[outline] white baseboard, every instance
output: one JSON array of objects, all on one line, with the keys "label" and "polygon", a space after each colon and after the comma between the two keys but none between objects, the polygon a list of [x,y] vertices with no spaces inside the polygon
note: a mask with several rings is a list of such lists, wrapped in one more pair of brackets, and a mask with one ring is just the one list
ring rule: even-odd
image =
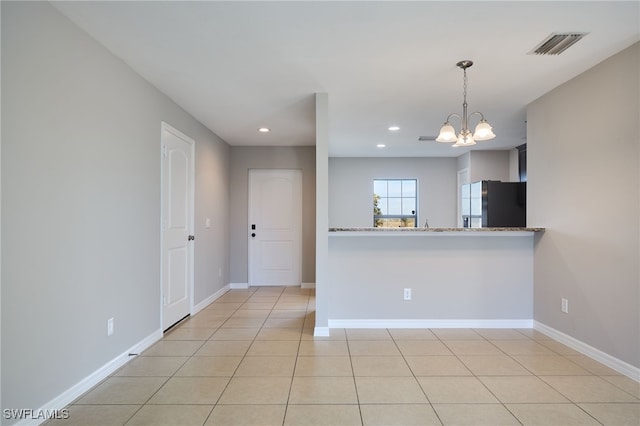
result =
[{"label": "white baseboard", "polygon": [[[162,330],[158,329],[148,336],[115,358],[108,362],[85,378],[58,396],[42,406],[37,412],[51,412],[54,410],[61,410],[120,368],[133,358],[130,354],[139,354],[161,339],[163,335]],[[38,425],[42,423],[47,419],[25,419],[15,424],[19,426]]]},{"label": "white baseboard", "polygon": [[322,337],[326,337],[330,336],[330,328],[328,327],[315,327],[314,330],[314,336]]},{"label": "white baseboard", "polygon": [[229,285],[230,289],[247,289],[249,288],[249,284],[247,283],[230,283]]},{"label": "white baseboard", "polygon": [[299,286],[302,288],[315,288],[315,283],[302,283],[301,285],[295,284],[289,284],[267,285],[257,285],[251,286],[247,283],[230,283],[230,289],[247,289],[251,287],[255,288],[266,287],[271,287],[275,286],[280,287],[295,287]]},{"label": "white baseboard", "polygon": [[191,315],[195,315],[196,314],[223,295],[231,289],[229,284],[219,290],[196,305],[193,308]]},{"label": "white baseboard", "polygon": [[331,319],[328,322],[329,328],[532,328],[533,320],[524,319],[486,320],[482,319],[446,320],[435,320],[421,319],[417,320],[411,319],[369,319],[361,320],[345,319],[341,320]]},{"label": "white baseboard", "polygon": [[618,372],[636,381],[640,382],[640,368],[636,367],[625,362],[589,345],[564,333],[537,321],[534,321],[533,328],[538,331],[567,346],[593,359]]}]

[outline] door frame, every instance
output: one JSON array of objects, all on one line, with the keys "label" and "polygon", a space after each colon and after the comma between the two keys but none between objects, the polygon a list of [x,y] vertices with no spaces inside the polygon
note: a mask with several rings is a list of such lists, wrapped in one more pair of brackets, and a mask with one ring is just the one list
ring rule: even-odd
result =
[{"label": "door frame", "polygon": [[457,211],[456,226],[460,228],[463,227],[462,214],[461,216],[462,211],[461,198],[461,192],[462,185],[469,184],[469,168],[464,168],[457,171]]},{"label": "door frame", "polygon": [[[298,246],[297,261],[297,274],[296,281],[299,281],[299,284],[288,284],[291,286],[302,285],[302,279],[303,273],[302,269],[303,233],[304,211],[303,195],[304,191],[304,174],[302,169],[296,168],[249,168],[247,176],[248,183],[247,212],[247,286],[252,287],[252,254],[251,237],[248,235],[251,234],[252,214],[252,197],[251,172],[286,171],[295,172],[299,178],[300,189],[299,198],[299,211],[297,241]],[[254,284],[255,288],[263,285]]]},{"label": "door frame", "polygon": [[[190,144],[190,173],[189,177],[190,183],[190,190],[188,195],[189,212],[189,235],[195,235],[194,229],[195,227],[195,140],[186,135],[175,128],[165,121],[161,121],[160,150],[160,280],[159,284],[160,288],[160,313],[159,318],[161,332],[165,331],[163,323],[164,319],[164,291],[163,287],[164,253],[164,231],[165,227],[164,208],[164,159],[167,154],[164,138],[165,131],[171,133],[177,137],[184,140]],[[187,266],[189,271],[188,275],[189,309],[188,315],[192,314],[194,310],[194,243],[190,243],[188,246],[189,261]]]}]

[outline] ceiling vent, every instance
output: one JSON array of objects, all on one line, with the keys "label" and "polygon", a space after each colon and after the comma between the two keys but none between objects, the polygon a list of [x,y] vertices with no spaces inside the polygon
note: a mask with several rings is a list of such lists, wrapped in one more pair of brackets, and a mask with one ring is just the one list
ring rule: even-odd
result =
[{"label": "ceiling vent", "polygon": [[557,55],[563,52],[578,41],[584,37],[588,33],[552,33],[533,49],[528,54],[545,55]]}]

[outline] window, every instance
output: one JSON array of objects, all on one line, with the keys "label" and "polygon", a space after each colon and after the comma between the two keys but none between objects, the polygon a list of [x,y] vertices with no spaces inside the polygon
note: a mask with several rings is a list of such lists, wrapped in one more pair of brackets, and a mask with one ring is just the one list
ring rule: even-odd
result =
[{"label": "window", "polygon": [[417,179],[374,179],[373,207],[373,219],[374,227],[417,227]]}]

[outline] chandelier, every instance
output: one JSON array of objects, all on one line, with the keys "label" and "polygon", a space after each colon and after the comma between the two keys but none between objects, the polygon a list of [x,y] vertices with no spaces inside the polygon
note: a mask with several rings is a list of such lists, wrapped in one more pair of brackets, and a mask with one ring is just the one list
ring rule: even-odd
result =
[{"label": "chandelier", "polygon": [[[455,113],[450,114],[441,128],[436,141],[446,143],[456,142],[452,147],[462,147],[475,145],[477,141],[481,141],[493,139],[495,135],[490,124],[485,120],[483,114],[479,112],[474,112],[468,116],[467,107],[467,77],[466,70],[474,64],[471,60],[464,60],[457,63],[456,66],[462,69],[464,74],[463,89],[463,109],[462,116]],[[473,135],[468,128],[469,116],[480,115],[480,122],[476,125]],[[461,122],[461,130],[458,135],[449,120],[453,117],[457,117]]]}]

